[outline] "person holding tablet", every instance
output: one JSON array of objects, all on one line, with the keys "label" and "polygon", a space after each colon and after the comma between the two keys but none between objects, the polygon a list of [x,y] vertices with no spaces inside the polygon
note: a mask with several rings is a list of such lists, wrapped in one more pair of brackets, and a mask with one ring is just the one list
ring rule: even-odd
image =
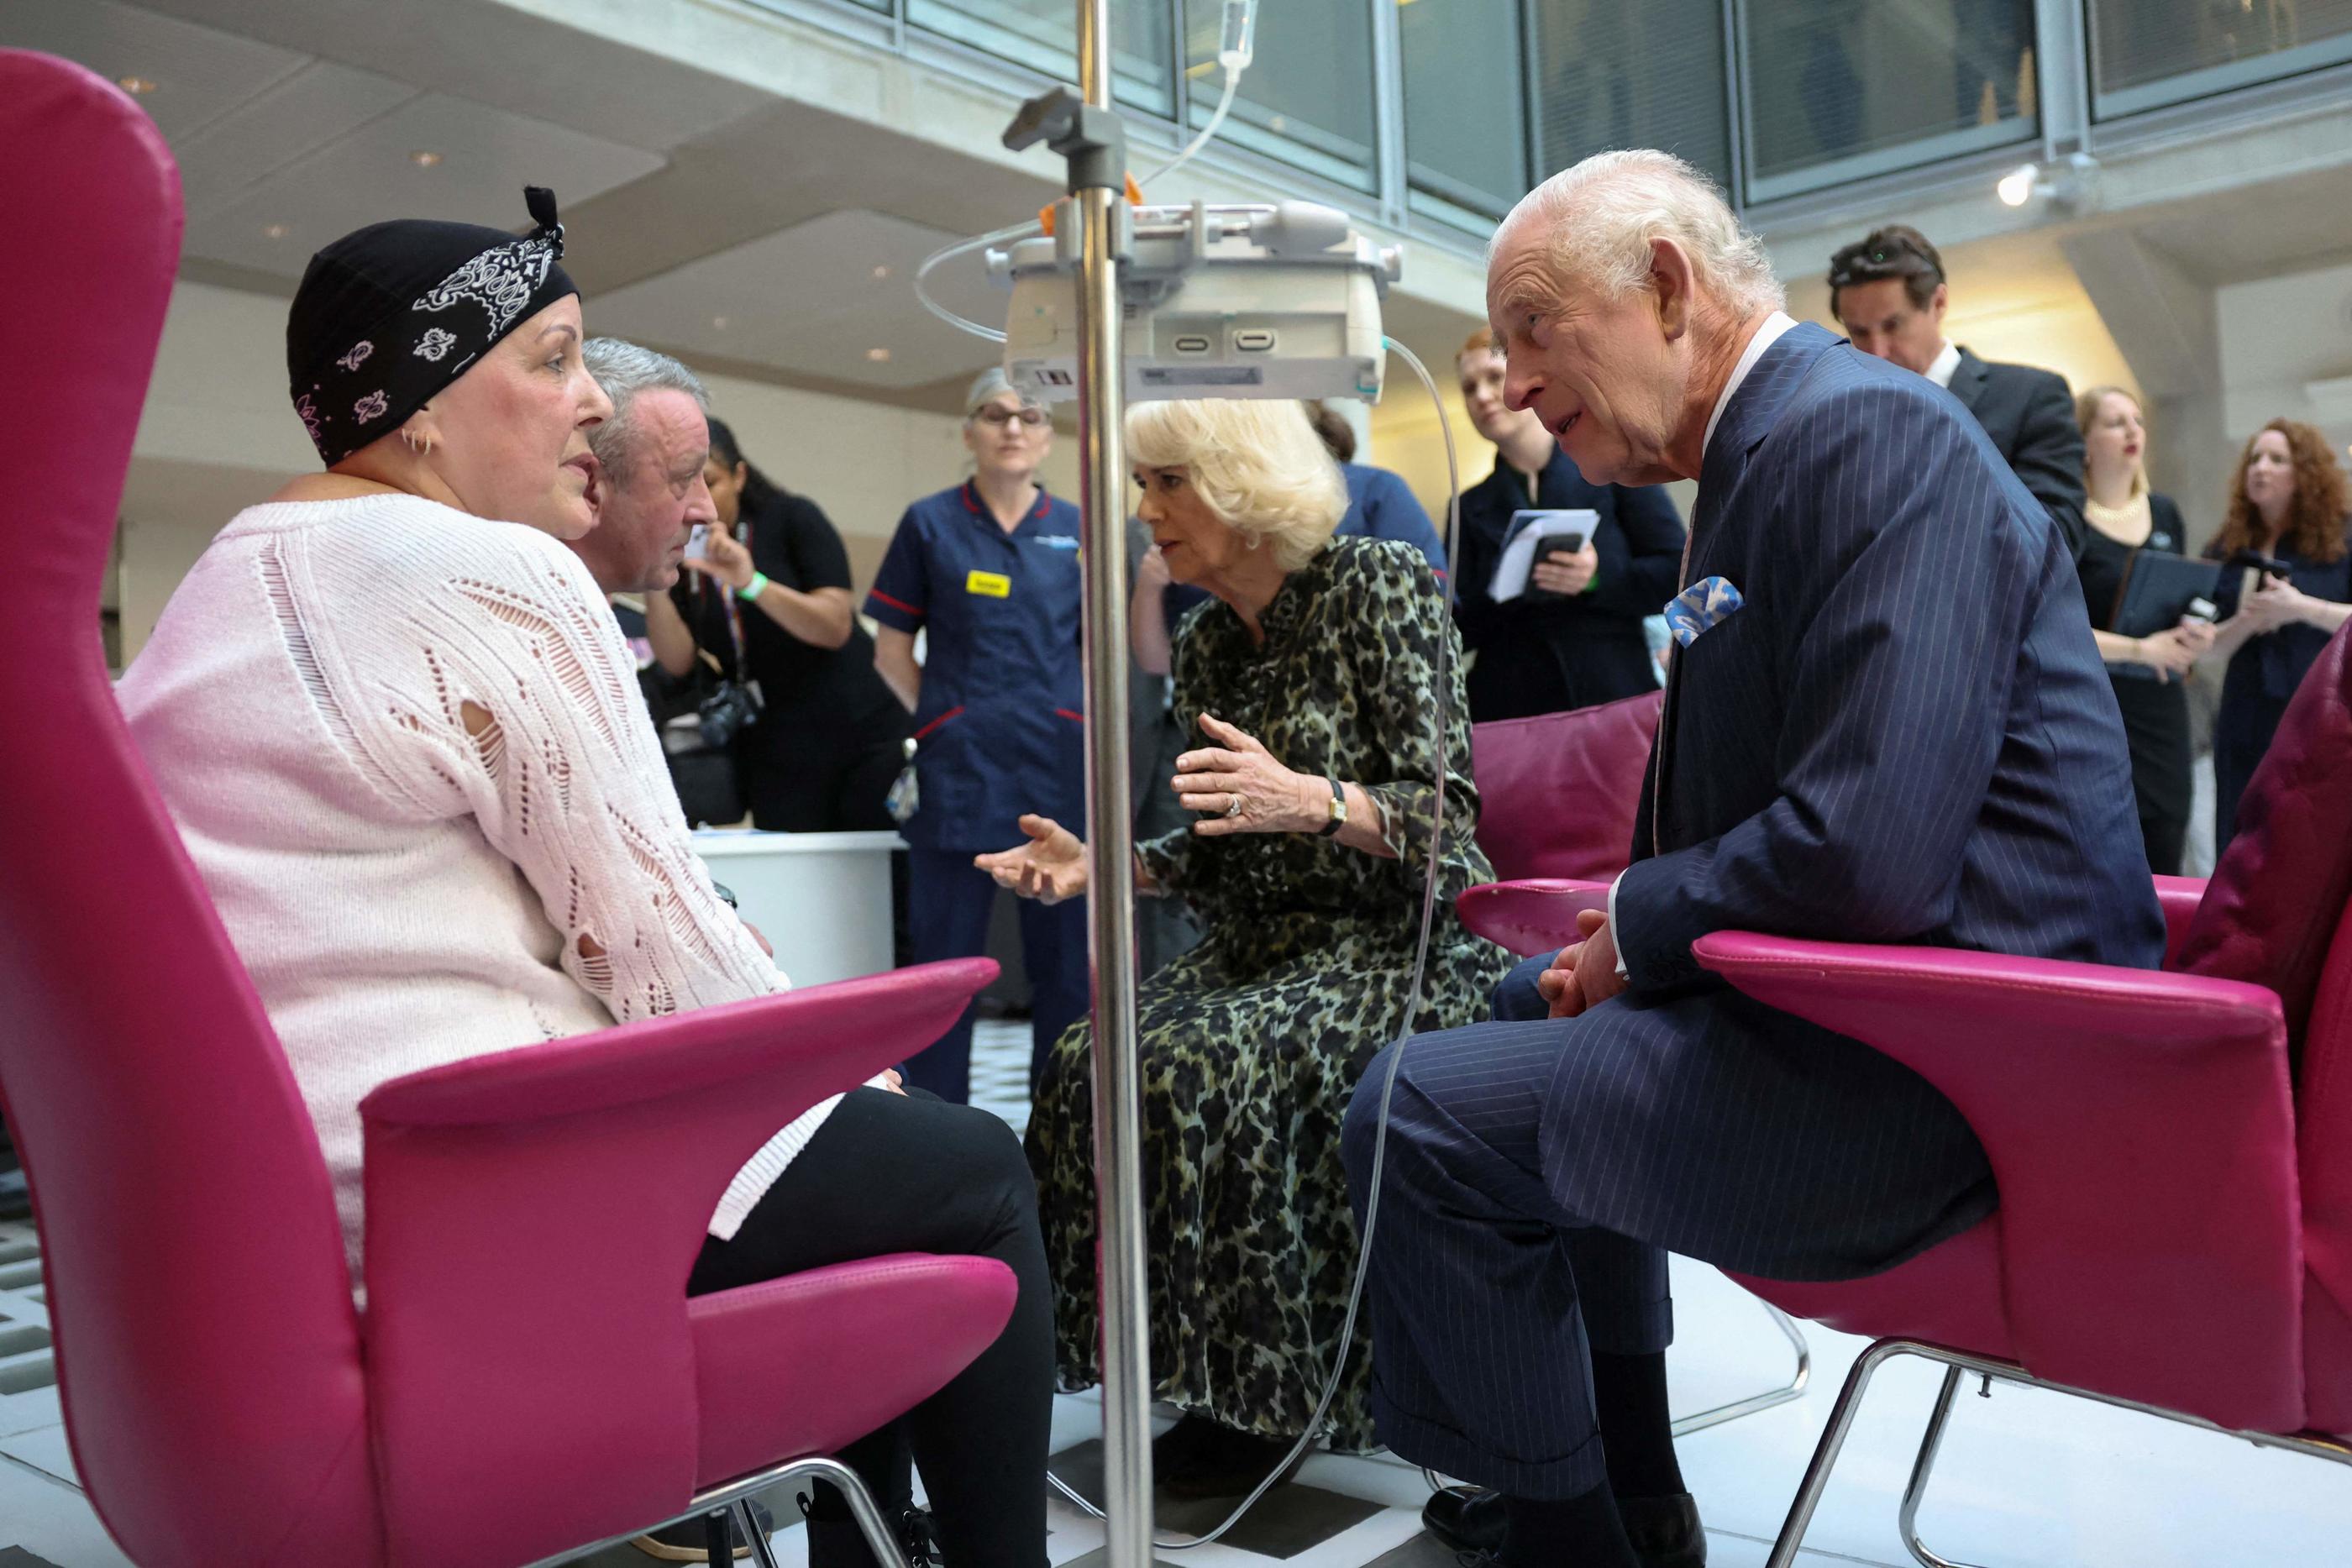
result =
[{"label": "person holding tablet", "polygon": [[2186,619],[2145,636],[2133,636],[2116,618],[2135,569],[2148,552],[2179,555],[2187,541],[2181,514],[2171,498],[2150,491],[2145,470],[2147,434],[2141,406],[2131,393],[2111,385],[2087,389],[2076,398],[2076,416],[2084,436],[2085,542],[2076,566],[2099,651],[2105,661],[2126,733],[2140,825],[2153,873],[2179,874],[2191,803],[2191,749],[2186,674],[2215,638],[2211,624]]},{"label": "person holding tablet", "polygon": [[[1466,680],[1471,718],[1481,723],[1594,706],[1656,690],[1658,680],[1643,623],[1675,596],[1686,531],[1673,502],[1662,487],[1588,484],[1535,415],[1506,406],[1503,360],[1486,329],[1478,329],[1457,356],[1457,371],[1470,421],[1496,448],[1492,474],[1462,494],[1455,567],[1455,618],[1473,660]],[[1580,549],[1545,552],[1533,562],[1525,591],[1499,601],[1493,594],[1495,573],[1512,537],[1514,516],[1527,510],[1591,512],[1598,517]],[[1565,532],[1565,518],[1522,525]]]}]

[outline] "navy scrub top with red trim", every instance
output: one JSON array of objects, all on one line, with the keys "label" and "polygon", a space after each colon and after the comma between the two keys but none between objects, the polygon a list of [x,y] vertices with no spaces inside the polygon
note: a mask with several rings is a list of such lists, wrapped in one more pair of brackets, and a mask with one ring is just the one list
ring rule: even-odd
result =
[{"label": "navy scrub top with red trim", "polygon": [[929,849],[989,851],[1020,844],[1019,815],[1035,811],[1084,834],[1084,772],[1079,512],[1075,506],[1044,494],[1013,530],[1004,531],[969,483],[915,502],[900,518],[865,609],[878,623],[907,632],[928,632],[915,727],[919,809],[901,829],[908,842]]}]

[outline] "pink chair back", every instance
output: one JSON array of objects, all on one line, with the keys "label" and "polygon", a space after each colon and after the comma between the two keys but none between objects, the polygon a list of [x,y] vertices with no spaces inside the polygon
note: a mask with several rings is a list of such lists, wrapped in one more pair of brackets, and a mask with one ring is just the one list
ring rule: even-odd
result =
[{"label": "pink chair back", "polygon": [[2305,1380],[2311,1425],[2323,1431],[2352,1435],[2352,627],[2336,633],[2299,687],[2242,803],[2237,832],[2215,873],[2186,943],[2181,966],[2189,972],[2252,981],[2278,992],[2292,1045],[2298,1051],[2297,1121],[2306,1285],[2304,1302]]},{"label": "pink chair back", "polygon": [[215,1562],[277,1563],[292,1539],[321,1561],[379,1563],[356,1319],[321,1154],[283,1056],[113,704],[98,628],[100,589],[127,466],[175,271],[183,218],[176,169],[155,127],[117,88],[76,65],[21,50],[0,50],[0,203],[8,234],[0,254],[0,555],[10,563],[15,635],[0,673],[0,729],[12,751],[0,771],[0,1068],[12,1132],[32,1180],[66,1415],[79,1472],[102,1520],[129,1555],[145,1564],[188,1563],[197,1542]]},{"label": "pink chair back", "polygon": [[2298,1132],[2306,1286],[2305,1298],[2305,1376],[2310,1423],[2315,1429],[2352,1437],[2352,909],[2339,921],[2308,1020],[2298,1098]]},{"label": "pink chair back", "polygon": [[2303,680],[2242,800],[2236,831],[2205,891],[2177,963],[2180,971],[2264,986],[2281,998],[2291,1049],[2300,1051],[2306,1043],[2306,1024],[2339,922],[2352,895],[2352,632],[2338,632]]},{"label": "pink chair back", "polygon": [[1663,693],[1648,693],[1599,706],[1476,725],[1473,730],[1473,768],[1482,803],[1477,839],[1501,881],[1542,878],[1608,880],[1630,863],[1638,802],[1663,701]]}]

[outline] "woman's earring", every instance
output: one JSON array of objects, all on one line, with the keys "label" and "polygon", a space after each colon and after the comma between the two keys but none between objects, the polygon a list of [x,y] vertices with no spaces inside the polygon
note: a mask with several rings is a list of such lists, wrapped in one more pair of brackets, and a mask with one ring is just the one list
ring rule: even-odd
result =
[{"label": "woman's earring", "polygon": [[429,457],[434,448],[434,440],[429,434],[419,436],[404,430],[399,433],[403,441],[414,454],[421,457]]}]

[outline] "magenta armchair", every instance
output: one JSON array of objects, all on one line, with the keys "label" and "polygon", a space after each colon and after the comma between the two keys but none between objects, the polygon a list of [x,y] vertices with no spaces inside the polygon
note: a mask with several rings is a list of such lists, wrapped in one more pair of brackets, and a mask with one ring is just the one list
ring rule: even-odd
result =
[{"label": "magenta armchair", "polygon": [[1468,889],[1457,899],[1457,915],[1470,930],[1524,957],[1575,941],[1575,914],[1605,908],[1607,883],[1630,862],[1636,810],[1662,706],[1661,693],[1647,693],[1607,705],[1474,727],[1473,769],[1482,797],[1478,841],[1501,881]]},{"label": "magenta armchair", "polygon": [[2338,632],[2299,691],[2242,806],[2238,831],[2200,902],[2194,883],[2158,879],[2172,934],[2165,974],[1943,950],[1842,945],[1721,932],[1697,944],[1700,962],[1753,998],[1868,1043],[1915,1068],[1953,1101],[1982,1140],[2001,1191],[1998,1213],[1970,1230],[1874,1279],[1832,1283],[1741,1282],[1788,1311],[1877,1339],[1853,1369],[1769,1562],[1791,1564],[1873,1373],[1890,1357],[1912,1354],[1947,1369],[1901,1511],[1905,1538],[1926,1563],[1915,1521],[1963,1373],[2063,1391],[2352,1464],[2341,1439],[2352,1431],[2352,632]]},{"label": "magenta armchair", "polygon": [[357,1312],[319,1145],[276,1040],[113,705],[99,637],[100,580],[178,254],[177,174],[154,127],[116,88],[65,61],[0,49],[0,208],[10,219],[0,257],[0,364],[39,369],[0,382],[0,554],[12,564],[15,636],[0,677],[0,1079],[40,1225],[63,1408],[79,1476],[110,1534],[142,1568],[321,1562],[509,1568],[736,1502],[753,1489],[803,1473],[841,1483],[878,1554],[898,1560],[869,1498],[825,1453],[929,1396],[996,1338],[1013,1303],[1011,1273],[992,1260],[906,1256],[846,1264],[688,1301],[684,1287],[708,1219],[734,1169],[794,1114],[935,1040],[995,970],[984,959],[942,964],[519,1049],[385,1083],[365,1102],[368,1312]]}]

